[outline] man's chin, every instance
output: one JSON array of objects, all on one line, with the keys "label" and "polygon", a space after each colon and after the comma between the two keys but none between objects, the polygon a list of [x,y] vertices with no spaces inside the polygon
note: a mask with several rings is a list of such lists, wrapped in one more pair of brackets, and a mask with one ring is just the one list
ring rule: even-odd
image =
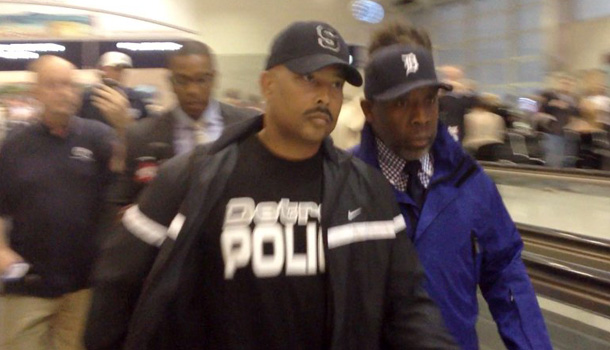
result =
[{"label": "man's chin", "polygon": [[430,145],[425,145],[427,146],[417,147],[413,147],[405,148],[401,149],[400,155],[403,159],[410,160],[415,160],[419,159],[423,156],[428,153],[430,149]]}]

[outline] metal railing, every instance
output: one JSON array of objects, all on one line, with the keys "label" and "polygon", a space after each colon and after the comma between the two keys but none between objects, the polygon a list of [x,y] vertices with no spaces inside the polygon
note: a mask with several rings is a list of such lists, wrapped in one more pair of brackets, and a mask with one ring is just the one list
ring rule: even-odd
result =
[{"label": "metal railing", "polygon": [[577,306],[606,317],[610,317],[610,241],[599,239],[523,224],[517,224],[525,245],[522,257],[537,293],[570,305]]}]

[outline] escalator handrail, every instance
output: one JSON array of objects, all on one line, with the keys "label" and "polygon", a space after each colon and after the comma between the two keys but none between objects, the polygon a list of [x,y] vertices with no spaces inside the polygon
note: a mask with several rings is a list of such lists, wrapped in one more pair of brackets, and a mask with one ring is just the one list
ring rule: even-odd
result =
[{"label": "escalator handrail", "polygon": [[478,161],[481,166],[487,170],[503,170],[517,172],[522,172],[525,174],[530,174],[534,173],[542,175],[560,175],[564,176],[568,179],[575,177],[582,179],[589,179],[599,181],[599,180],[606,181],[610,184],[610,172],[606,171],[590,169],[566,168],[555,168],[532,165],[518,164],[519,165],[488,161]]},{"label": "escalator handrail", "polygon": [[579,234],[563,231],[527,224],[520,223],[516,223],[517,229],[521,232],[533,233],[541,235],[549,236],[553,238],[558,238],[567,240],[584,245],[590,245],[607,249],[610,249],[610,240],[606,240],[601,238],[587,236]]},{"label": "escalator handrail", "polygon": [[584,277],[588,279],[594,280],[610,286],[610,272],[564,261],[525,251],[522,251],[522,259],[527,262],[528,261],[556,270],[562,271],[572,275],[576,275]]}]

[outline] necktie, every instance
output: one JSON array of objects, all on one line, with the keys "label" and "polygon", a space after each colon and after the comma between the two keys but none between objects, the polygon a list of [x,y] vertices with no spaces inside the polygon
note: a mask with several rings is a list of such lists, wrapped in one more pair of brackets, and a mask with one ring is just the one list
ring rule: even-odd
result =
[{"label": "necktie", "polygon": [[424,199],[424,194],[425,190],[423,185],[420,180],[418,174],[421,168],[421,161],[417,160],[407,162],[404,171],[408,176],[407,189],[407,193],[413,200],[417,206],[421,209]]},{"label": "necktie", "polygon": [[205,129],[204,124],[203,126],[201,122],[196,122],[194,128],[194,138],[195,142],[197,145],[204,144],[208,142],[207,136],[205,132]]}]

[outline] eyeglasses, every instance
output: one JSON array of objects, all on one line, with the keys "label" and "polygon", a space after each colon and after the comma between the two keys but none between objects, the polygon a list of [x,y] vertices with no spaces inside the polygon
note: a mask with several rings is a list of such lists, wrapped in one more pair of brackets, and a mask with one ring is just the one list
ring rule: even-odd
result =
[{"label": "eyeglasses", "polygon": [[188,87],[191,83],[195,84],[199,87],[205,87],[209,85],[213,82],[214,78],[214,73],[207,73],[200,77],[194,78],[183,76],[171,76],[170,79],[174,84],[180,87]]}]

